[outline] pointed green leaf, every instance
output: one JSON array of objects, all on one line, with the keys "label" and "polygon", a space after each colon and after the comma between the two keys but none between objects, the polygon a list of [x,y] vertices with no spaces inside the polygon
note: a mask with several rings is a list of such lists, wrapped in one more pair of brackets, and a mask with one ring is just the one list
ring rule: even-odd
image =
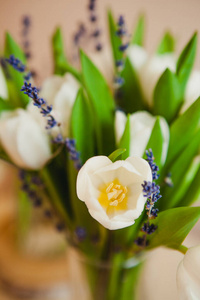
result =
[{"label": "pointed green leaf", "polygon": [[196,174],[195,175],[194,179],[188,189],[184,196],[181,200],[179,204],[177,205],[182,206],[188,206],[192,204],[200,198],[200,166],[198,166],[198,170]]},{"label": "pointed green leaf", "polygon": [[145,19],[144,15],[141,15],[138,20],[135,31],[134,32],[131,43],[134,44],[141,46],[144,46],[144,35],[145,23]]},{"label": "pointed green leaf", "polygon": [[121,148],[119,149],[118,149],[111,153],[108,157],[112,162],[115,162],[119,156],[123,154],[126,150],[126,149]]},{"label": "pointed green leaf", "polygon": [[81,51],[81,59],[83,78],[85,86],[90,98],[96,124],[97,143],[98,149],[99,154],[109,155],[110,153],[114,151],[115,147],[114,122],[114,101],[108,86],[103,76],[87,56]]},{"label": "pointed green leaf", "polygon": [[122,87],[121,86],[122,96],[123,94],[121,101],[119,98],[118,102],[119,106],[127,113],[131,113],[130,114],[139,110],[143,110],[144,108],[144,104],[138,78],[136,73],[131,63],[129,58],[126,58],[124,68],[121,73],[121,77],[124,79],[124,83]]},{"label": "pointed green leaf", "polygon": [[65,72],[63,69],[63,65],[66,65],[67,63],[67,59],[65,55],[63,40],[62,33],[60,28],[61,27],[57,28],[52,38],[53,53],[54,59],[54,73],[59,75],[63,75]]},{"label": "pointed green leaf", "polygon": [[186,84],[192,69],[194,62],[196,53],[197,43],[197,33],[195,33],[186,46],[183,50],[178,60],[177,64],[177,68],[176,72],[181,88],[181,95],[183,96],[185,90]]},{"label": "pointed green leaf", "polygon": [[153,223],[158,226],[157,230],[149,237],[149,249],[154,248],[160,246],[164,246],[175,249],[178,249],[188,234],[199,219],[200,217],[200,207],[181,207],[167,210],[159,213],[158,216]]},{"label": "pointed green leaf", "polygon": [[200,125],[200,98],[198,98],[186,111],[173,122],[170,128],[170,140],[168,153],[167,162],[169,165],[185,147],[189,144]]},{"label": "pointed green leaf", "polygon": [[130,149],[131,135],[130,118],[130,114],[129,116],[128,114],[127,119],[124,132],[119,143],[119,147],[121,148],[125,148],[126,150],[126,152],[122,154],[122,159],[124,159],[125,160],[128,156],[129,158],[130,153]]},{"label": "pointed green leaf", "polygon": [[63,38],[62,33],[60,28],[58,27],[55,32],[52,38],[52,43],[54,62],[54,74],[63,75],[67,72],[71,73],[77,80],[81,81],[81,76],[79,72],[73,67],[70,65],[66,57],[64,47]]},{"label": "pointed green leaf", "polygon": [[119,49],[119,48],[121,44],[121,39],[116,35],[117,27],[113,16],[111,11],[108,11],[108,20],[109,28],[110,40],[112,48],[114,60],[114,63],[118,60],[122,59],[123,55],[123,54]]},{"label": "pointed green leaf", "polygon": [[[9,98],[12,102],[13,106],[18,107],[23,107],[23,108],[28,104],[29,98],[20,91],[21,88],[24,82],[23,73],[20,73],[7,63],[8,73],[10,78],[7,81],[8,90],[9,94]],[[24,53],[13,39],[9,33],[6,34],[4,56],[9,59],[10,55],[13,55],[20,60],[24,64],[26,64],[26,59]]]},{"label": "pointed green leaf", "polygon": [[[175,194],[174,201],[176,204],[176,206],[188,206],[193,202],[195,201],[198,193],[200,197],[200,162],[197,162],[197,158],[196,160],[195,158],[188,169],[186,174],[184,174],[183,178],[181,181],[180,187]],[[194,191],[190,189],[192,189],[193,186]],[[184,203],[185,200],[188,203]]]},{"label": "pointed green leaf", "polygon": [[[162,130],[161,124],[160,117],[157,117],[156,121],[152,130],[152,132],[145,150],[152,149],[155,159],[155,163],[160,167],[162,166],[164,162],[163,159],[163,150],[165,146],[164,144],[165,142]],[[144,152],[144,157],[146,157],[145,153]]]},{"label": "pointed green leaf", "polygon": [[168,122],[170,122],[174,119],[178,112],[182,103],[182,101],[180,91],[179,83],[174,73],[168,69],[167,68],[161,76],[156,85],[154,92],[154,112],[155,114],[163,116]]},{"label": "pointed green leaf", "polygon": [[158,54],[163,54],[167,53],[174,52],[175,48],[175,40],[173,36],[172,36],[170,32],[166,32],[159,45],[157,51]]},{"label": "pointed green leaf", "polygon": [[73,107],[71,118],[71,132],[72,136],[76,141],[76,148],[80,153],[80,155],[82,163],[85,163],[86,160],[93,156],[94,156],[94,134],[93,123],[92,112],[88,101],[84,95],[82,89],[79,90],[79,91]]},{"label": "pointed green leaf", "polygon": [[200,143],[200,129],[194,136],[193,138],[188,145],[181,153],[177,159],[174,162],[169,170],[171,174],[172,181],[174,185],[171,189],[171,187],[167,187],[165,188],[164,197],[164,201],[160,202],[162,203],[162,209],[170,208],[176,206],[177,203],[179,199],[176,198],[176,193],[179,193],[179,189],[181,188],[181,184],[184,176],[187,172],[191,164],[193,159],[198,152],[199,147]]}]

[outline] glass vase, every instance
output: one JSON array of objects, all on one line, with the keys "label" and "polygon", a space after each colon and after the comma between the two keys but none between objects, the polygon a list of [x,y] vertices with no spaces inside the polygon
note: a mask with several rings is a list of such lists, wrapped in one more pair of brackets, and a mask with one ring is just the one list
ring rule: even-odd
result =
[{"label": "glass vase", "polygon": [[[71,255],[71,261],[76,260],[75,264],[71,262],[74,267],[74,282],[77,282],[74,285],[75,293],[74,291],[75,299],[78,299],[80,296],[82,300],[138,300],[138,283],[144,260],[144,256],[136,256],[131,258],[127,260],[124,259],[124,253],[117,253],[108,261],[96,261],[86,258],[79,253],[74,253],[74,251]],[[79,264],[79,267],[76,265]]]}]

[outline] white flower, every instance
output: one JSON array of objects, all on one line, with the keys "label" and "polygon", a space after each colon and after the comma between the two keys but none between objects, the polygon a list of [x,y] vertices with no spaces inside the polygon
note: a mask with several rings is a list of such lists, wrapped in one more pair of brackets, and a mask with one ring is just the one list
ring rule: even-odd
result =
[{"label": "white flower", "polygon": [[51,153],[48,136],[44,130],[37,122],[30,113],[22,109],[18,109],[12,112],[4,112],[1,117],[0,124],[0,142],[2,146],[7,153],[15,164],[21,168],[34,169],[38,169],[43,167],[46,162],[50,159]]},{"label": "white flower", "polygon": [[[145,151],[155,123],[156,118],[149,113],[145,111],[140,111],[135,113],[131,114],[130,119],[131,134],[130,153],[131,156],[136,155],[142,157]],[[115,117],[115,126],[116,138],[118,144],[124,131],[127,119],[127,116],[122,111],[117,111]],[[162,155],[162,159],[161,162],[164,163],[167,155],[168,146],[169,142],[169,129],[168,125],[166,121],[163,117],[160,117],[161,125],[162,132],[164,137],[164,147]]]},{"label": "white flower", "polygon": [[144,208],[146,200],[143,195],[141,184],[145,181],[152,181],[152,173],[149,164],[141,158],[137,157],[130,157],[123,161],[117,161],[113,163],[111,161],[107,156],[97,156],[89,159],[79,171],[77,179],[77,194],[79,199],[85,202],[91,216],[105,227],[111,230],[123,228],[132,225],[141,214]]},{"label": "white flower", "polygon": [[189,249],[186,253],[183,259],[179,265],[177,272],[177,285],[178,289],[179,297],[180,300],[199,300],[200,298],[200,245]]},{"label": "white flower", "polygon": [[4,99],[7,99],[8,97],[8,92],[5,78],[3,72],[2,68],[1,67],[0,65],[0,97]]},{"label": "white flower", "polygon": [[182,113],[189,108],[189,107],[200,95],[200,71],[195,70],[195,71],[192,72],[190,77],[187,83],[185,94],[185,101],[181,109],[181,113]]},{"label": "white flower", "polygon": [[160,55],[156,55],[151,58],[149,58],[139,71],[139,78],[141,86],[142,91],[144,96],[144,98],[150,107],[153,105],[153,95],[155,87],[160,77],[164,71],[168,68],[172,71],[176,71],[176,62],[174,56],[171,54],[164,54]]},{"label": "white flower", "polygon": [[[48,103],[53,105],[53,109],[51,114],[55,117],[56,121],[61,123],[62,132],[64,136],[68,136],[69,132],[69,125],[72,108],[76,98],[79,87],[79,85],[72,75],[67,74],[62,77],[57,75],[51,76],[50,78],[46,79],[42,86],[40,93],[40,97],[44,98]],[[34,114],[35,118],[37,118],[39,122],[42,122],[44,126],[44,119],[41,115],[37,107],[34,107],[32,103],[31,103],[28,109],[30,111]]]},{"label": "white flower", "polygon": [[146,62],[148,57],[148,55],[145,49],[144,48],[137,45],[130,45],[128,48],[127,53],[128,57],[129,57],[132,64],[135,70],[136,70],[140,71],[143,66]]}]

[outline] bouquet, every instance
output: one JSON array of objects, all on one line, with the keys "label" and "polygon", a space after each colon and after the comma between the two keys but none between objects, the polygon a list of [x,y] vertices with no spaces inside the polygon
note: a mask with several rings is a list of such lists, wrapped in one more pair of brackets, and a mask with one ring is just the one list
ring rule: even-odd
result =
[{"label": "bouquet", "polygon": [[[136,299],[136,289],[140,272],[149,251],[161,245],[185,253],[189,250],[183,245],[183,241],[200,217],[200,207],[189,207],[199,198],[199,185],[200,173],[198,156],[200,137],[200,90],[198,82],[199,73],[192,70],[196,54],[197,34],[194,34],[177,59],[174,54],[175,40],[169,32],[165,34],[154,56],[149,56],[144,47],[144,16],[140,17],[132,36],[127,30],[124,16],[114,18],[112,12],[108,11],[108,24],[110,36],[110,47],[101,44],[101,31],[98,27],[95,1],[89,0],[90,25],[89,29],[82,25],[74,36],[74,52],[71,61],[65,54],[61,29],[56,30],[52,38],[52,44],[54,67],[54,75],[46,80],[40,87],[36,86],[33,74],[28,67],[29,54],[26,50],[28,43],[24,42],[25,50],[20,48],[9,34],[6,35],[4,54],[0,71],[1,90],[0,95],[0,157],[19,169],[22,195],[49,218],[59,232],[63,232],[69,244],[76,249],[81,256],[86,271],[92,299]],[[30,24],[27,17],[24,22],[26,31]]]}]

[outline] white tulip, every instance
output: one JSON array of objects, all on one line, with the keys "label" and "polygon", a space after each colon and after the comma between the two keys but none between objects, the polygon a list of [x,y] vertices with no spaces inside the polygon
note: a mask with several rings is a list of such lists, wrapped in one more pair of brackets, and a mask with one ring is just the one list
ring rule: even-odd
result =
[{"label": "white tulip", "polygon": [[113,230],[123,228],[132,225],[141,214],[145,206],[146,199],[143,195],[141,184],[145,181],[152,181],[152,174],[151,169],[146,160],[138,157],[130,157],[123,161],[117,161],[113,163],[107,156],[97,156],[89,159],[80,170],[77,179],[77,194],[79,199],[85,202],[91,216],[108,229]]},{"label": "white tulip", "polygon": [[38,123],[28,111],[22,109],[18,109],[12,112],[4,112],[1,117],[0,124],[0,142],[2,146],[7,153],[15,164],[21,168],[32,169],[41,169],[50,158],[51,156],[50,144],[49,141],[48,136],[45,131]]},{"label": "white tulip", "polygon": [[[69,132],[69,124],[72,108],[76,98],[79,87],[78,83],[71,74],[67,74],[63,77],[55,75],[45,80],[41,88],[40,97],[44,98],[51,106],[52,103],[53,107],[52,114],[59,123],[60,121],[62,130],[64,136],[68,136]],[[31,103],[31,110],[35,112],[39,117],[38,108],[33,108],[33,106]]]},{"label": "white tulip", "polygon": [[185,94],[185,101],[181,109],[181,113],[182,113],[189,108],[189,107],[200,95],[200,71],[195,70],[195,71],[192,72],[190,77],[187,83]]},{"label": "white tulip", "polygon": [[200,298],[200,245],[189,249],[186,253],[183,259],[179,265],[177,272],[177,285],[178,289],[179,297],[180,300],[199,300]]},{"label": "white tulip", "polygon": [[2,68],[1,67],[0,65],[0,97],[4,99],[7,99],[8,97],[8,92],[5,78],[3,72]]},{"label": "white tulip", "polygon": [[160,55],[156,55],[146,61],[146,62],[142,67],[139,72],[139,78],[141,86],[142,91],[145,99],[147,103],[150,107],[153,105],[153,95],[155,87],[160,77],[164,71],[168,68],[172,71],[175,72],[176,68],[176,62],[175,57],[171,54],[164,54]]},{"label": "white tulip", "polygon": [[140,71],[143,66],[147,61],[148,55],[145,49],[144,48],[137,45],[130,45],[128,48],[127,53],[128,57],[129,57],[132,64],[135,70]]},{"label": "white tulip", "polygon": [[[149,113],[145,111],[139,111],[130,115],[130,121],[131,134],[130,151],[130,156],[137,156],[142,157],[145,151],[155,123],[156,118]],[[118,110],[115,115],[115,126],[116,138],[118,144],[124,131],[127,119],[126,114]],[[162,132],[164,137],[164,144],[162,156],[161,163],[164,163],[167,155],[168,146],[169,142],[169,129],[168,125],[166,121],[163,117],[160,117],[161,125]]]}]

